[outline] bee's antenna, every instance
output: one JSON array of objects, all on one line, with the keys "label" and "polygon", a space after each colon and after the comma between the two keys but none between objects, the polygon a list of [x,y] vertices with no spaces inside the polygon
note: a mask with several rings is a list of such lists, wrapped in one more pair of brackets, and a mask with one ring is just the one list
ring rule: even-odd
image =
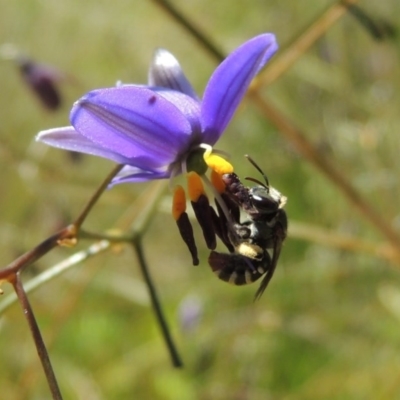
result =
[{"label": "bee's antenna", "polygon": [[258,184],[262,186],[266,189],[268,190],[270,188],[263,183],[257,179],[250,177],[245,177],[246,180],[251,181]]},{"label": "bee's antenna", "polygon": [[[268,188],[270,187],[269,182],[267,177],[265,174],[252,158],[248,155],[245,155],[245,156],[248,160],[262,175],[264,179],[267,186],[265,187]],[[263,184],[259,181],[254,179],[255,178],[250,178],[246,177],[245,179],[249,180],[262,185],[262,186],[266,186]]]}]

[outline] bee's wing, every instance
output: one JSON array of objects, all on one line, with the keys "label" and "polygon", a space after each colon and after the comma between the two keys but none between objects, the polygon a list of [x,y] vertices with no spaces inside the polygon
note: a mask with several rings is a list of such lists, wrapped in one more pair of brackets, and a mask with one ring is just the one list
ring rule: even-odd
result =
[{"label": "bee's wing", "polygon": [[277,237],[274,244],[273,251],[272,259],[270,263],[270,265],[265,276],[261,282],[260,286],[259,286],[254,297],[254,301],[259,300],[269,283],[272,278],[276,268],[280,254],[282,246],[283,240],[281,237]]}]

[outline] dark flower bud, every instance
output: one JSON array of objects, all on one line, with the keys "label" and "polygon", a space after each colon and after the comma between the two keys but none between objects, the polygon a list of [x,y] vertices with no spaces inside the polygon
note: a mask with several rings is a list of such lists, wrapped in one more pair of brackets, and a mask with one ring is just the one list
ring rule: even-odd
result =
[{"label": "dark flower bud", "polygon": [[57,110],[61,105],[61,96],[57,86],[62,78],[61,73],[51,67],[39,64],[25,57],[20,57],[17,61],[19,69],[24,80],[28,86],[38,98],[44,107],[52,111]]}]

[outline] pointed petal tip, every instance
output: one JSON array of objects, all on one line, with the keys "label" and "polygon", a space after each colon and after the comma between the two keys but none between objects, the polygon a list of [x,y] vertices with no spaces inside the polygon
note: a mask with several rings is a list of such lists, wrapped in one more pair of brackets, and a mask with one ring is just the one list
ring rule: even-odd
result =
[{"label": "pointed petal tip", "polygon": [[43,136],[45,131],[40,131],[35,137],[35,141],[37,142],[42,141]]},{"label": "pointed petal tip", "polygon": [[[279,48],[279,46],[277,40],[276,35],[272,33],[267,33],[260,36],[263,36],[265,41],[266,41],[266,47],[265,51],[268,56],[268,58],[272,57],[272,56]],[[263,61],[266,62],[267,60]]]},{"label": "pointed petal tip", "polygon": [[167,50],[163,48],[156,48],[154,52],[152,65],[160,65],[166,68],[173,67],[179,65],[179,63],[172,53]]},{"label": "pointed petal tip", "polygon": [[247,41],[233,51],[216,69],[212,75],[206,87],[203,98],[202,107],[202,124],[204,132],[204,142],[213,145],[219,138],[227,126],[244,95],[251,81],[265,65],[273,55],[277,51],[278,47],[275,34],[269,33],[263,33]]},{"label": "pointed petal tip", "polygon": [[39,131],[37,135],[35,137],[35,141],[39,141],[45,143],[48,138],[54,138],[58,136],[56,135],[62,135],[68,133],[76,133],[75,129],[71,126],[64,126],[66,127],[61,127],[55,128]]},{"label": "pointed petal tip", "polygon": [[178,91],[187,95],[197,100],[198,98],[193,88],[184,73],[178,61],[172,53],[167,50],[162,48],[159,48],[155,50],[148,74],[148,82],[150,86],[162,87]]}]

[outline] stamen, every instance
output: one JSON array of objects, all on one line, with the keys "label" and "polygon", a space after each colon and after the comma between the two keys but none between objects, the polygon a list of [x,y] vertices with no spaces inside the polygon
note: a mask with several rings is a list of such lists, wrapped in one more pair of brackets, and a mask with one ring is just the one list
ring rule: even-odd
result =
[{"label": "stamen", "polygon": [[218,155],[213,153],[208,155],[206,150],[203,156],[206,163],[209,168],[213,170],[220,175],[233,173],[234,169],[232,165],[226,160]]},{"label": "stamen", "polygon": [[197,173],[192,171],[192,172],[188,173],[187,177],[188,185],[188,191],[189,197],[192,202],[197,202],[201,195],[205,195],[205,191],[200,177]]},{"label": "stamen", "polygon": [[229,160],[231,157],[230,153],[226,152],[225,151],[213,148],[212,151],[215,154],[219,155],[226,160]]},{"label": "stamen", "polygon": [[[228,155],[221,151],[215,150],[208,144],[203,143],[198,146],[204,149],[203,157],[205,162],[210,169],[214,170],[221,175],[228,173],[233,173],[233,167],[226,159]],[[221,157],[219,154],[224,155]]]},{"label": "stamen", "polygon": [[186,197],[185,192],[182,186],[178,185],[177,185],[174,190],[172,208],[172,212],[173,218],[177,221],[180,217],[186,210]]},{"label": "stamen", "polygon": [[172,166],[170,174],[169,183],[169,189],[172,191],[174,191],[173,186],[173,182],[175,177],[179,175],[181,171],[180,170],[179,165],[176,164]]},{"label": "stamen", "polygon": [[215,249],[216,245],[216,241],[215,230],[211,213],[211,208],[206,194],[204,188],[202,181],[199,175],[195,172],[191,172],[187,175],[188,185],[188,191],[189,197],[191,201],[192,207],[195,214],[197,220],[203,232],[203,236],[207,245],[208,249]]},{"label": "stamen", "polygon": [[181,162],[181,166],[182,172],[185,176],[186,175],[188,171],[187,170],[187,161],[185,160]]},{"label": "stamen", "polygon": [[199,265],[199,261],[197,249],[194,237],[193,230],[192,226],[189,219],[188,215],[185,211],[179,218],[176,222],[181,236],[190,252],[192,257],[192,262],[194,266]]},{"label": "stamen", "polygon": [[211,154],[213,150],[212,146],[205,143],[201,143],[198,147],[204,149],[206,154],[209,155]]},{"label": "stamen", "polygon": [[231,214],[230,214],[225,202],[221,196],[220,194],[207,177],[206,175],[202,175],[202,179],[203,181],[208,187],[213,194],[215,198],[223,212],[226,218],[229,231],[232,237],[236,239],[237,243],[241,242],[240,241],[238,236],[237,233],[233,227],[233,223]]},{"label": "stamen", "polygon": [[172,210],[172,214],[177,223],[178,228],[181,236],[188,248],[191,254],[192,258],[193,265],[198,265],[199,263],[198,255],[193,232],[192,226],[190,222],[189,218],[186,212],[186,198],[184,190],[181,185],[177,185],[174,192]]},{"label": "stamen", "polygon": [[225,192],[226,188],[226,186],[220,174],[219,174],[214,170],[212,170],[211,173],[211,183],[220,194]]}]

